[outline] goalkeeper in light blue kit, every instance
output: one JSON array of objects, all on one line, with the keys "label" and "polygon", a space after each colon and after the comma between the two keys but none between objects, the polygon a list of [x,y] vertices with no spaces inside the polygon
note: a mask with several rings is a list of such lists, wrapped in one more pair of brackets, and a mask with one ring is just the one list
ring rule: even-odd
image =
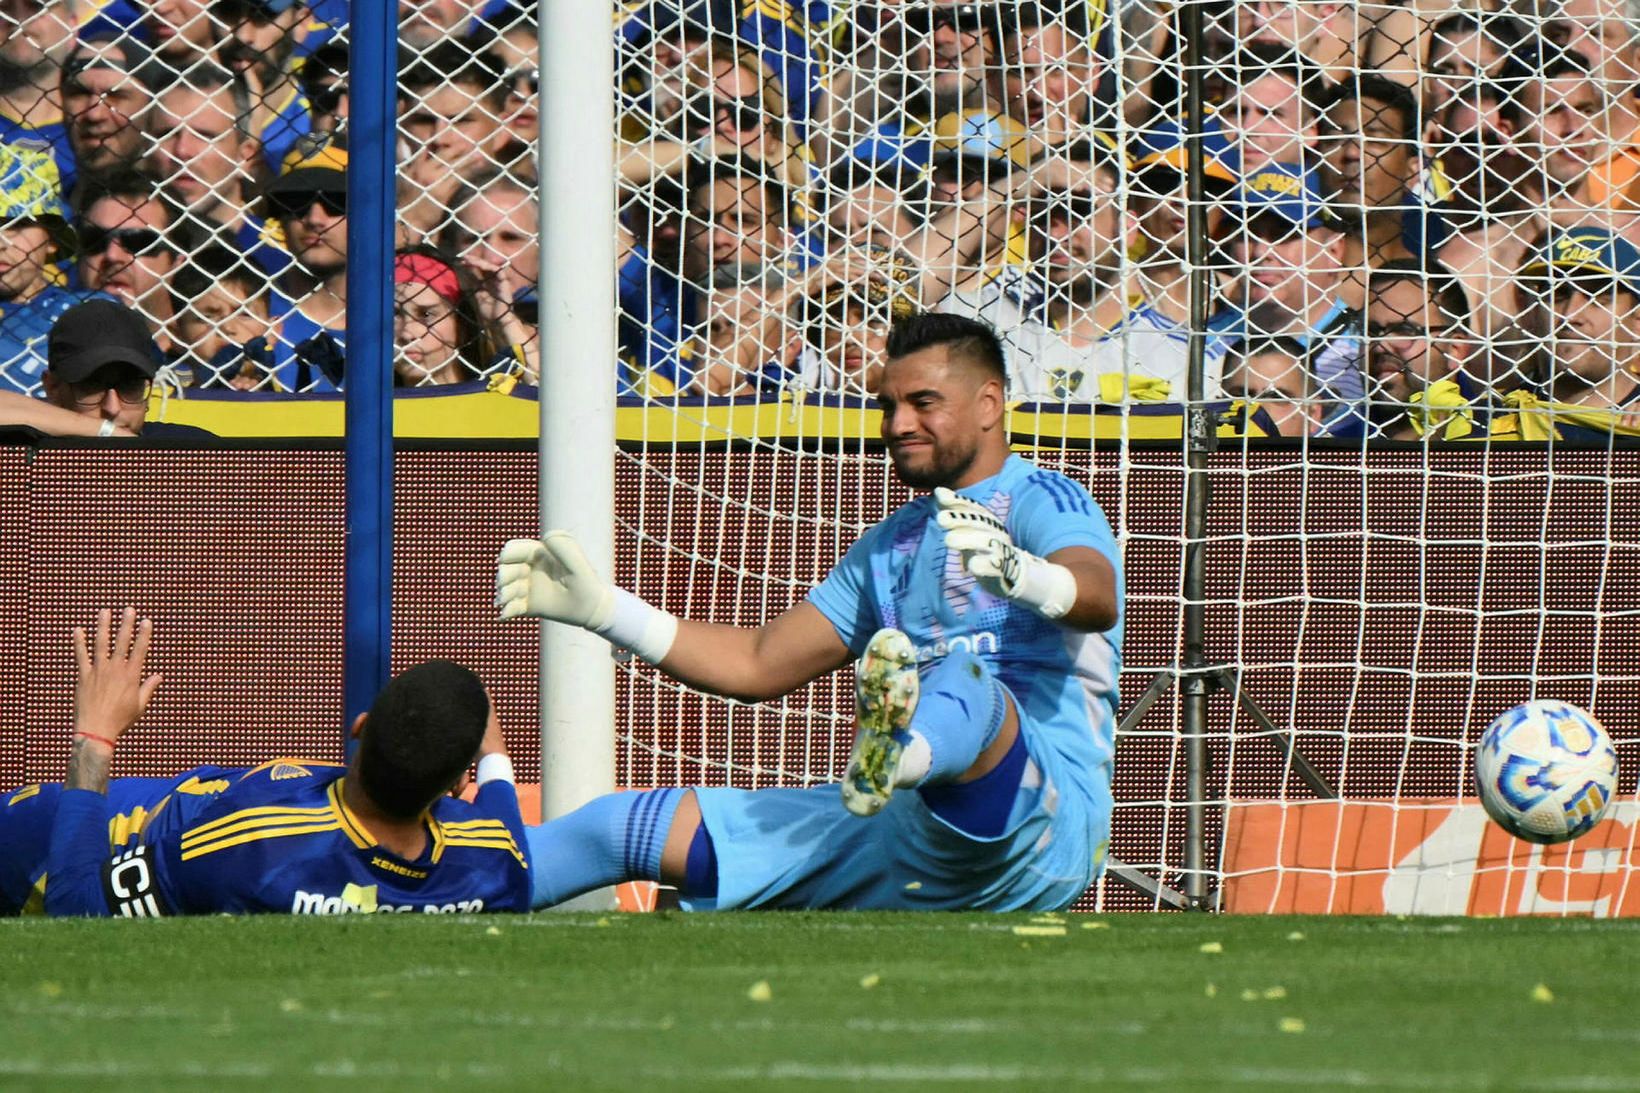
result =
[{"label": "goalkeeper in light blue kit", "polygon": [[1074,901],[1102,869],[1110,832],[1112,752],[1122,613],[1121,563],[1107,520],[1082,485],[1009,453],[1003,350],[990,326],[958,316],[922,313],[893,326],[878,394],[884,439],[899,477],[913,488],[932,489],[868,530],[806,600],[757,630],[679,620],[602,581],[568,533],[507,543],[498,561],[497,603],[504,618],[528,616],[584,626],[696,688],[751,701],[781,696],[856,659],[859,732],[841,785],[785,789],[682,788],[612,794],[528,831],[536,907],[623,880],[651,879],[677,886],[687,908],[1056,909]]}]

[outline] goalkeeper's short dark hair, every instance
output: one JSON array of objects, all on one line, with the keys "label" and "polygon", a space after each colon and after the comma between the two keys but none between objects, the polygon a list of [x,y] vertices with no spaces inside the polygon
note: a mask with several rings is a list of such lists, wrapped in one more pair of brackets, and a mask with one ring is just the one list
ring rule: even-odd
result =
[{"label": "goalkeeper's short dark hair", "polygon": [[964,316],[935,312],[920,312],[895,321],[888,334],[886,350],[889,359],[898,359],[937,345],[947,346],[949,352],[962,357],[985,370],[1006,386],[1007,379],[1006,362],[1003,347],[994,329],[989,323]]},{"label": "goalkeeper's short dark hair", "polygon": [[488,722],[490,701],[480,678],[468,668],[447,660],[428,660],[391,679],[374,700],[362,730],[354,772],[364,793],[383,813],[398,819],[414,819],[448,791],[475,759]]}]

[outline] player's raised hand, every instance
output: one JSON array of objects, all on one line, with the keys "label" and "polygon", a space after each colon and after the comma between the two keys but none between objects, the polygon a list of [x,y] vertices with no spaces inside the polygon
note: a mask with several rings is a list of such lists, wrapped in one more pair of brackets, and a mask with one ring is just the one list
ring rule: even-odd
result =
[{"label": "player's raised hand", "polygon": [[89,641],[85,627],[75,627],[71,634],[77,669],[75,696],[75,731],[112,744],[143,715],[163,677],[158,674],[144,675],[152,634],[152,620],[137,620],[135,608],[126,607],[115,630],[109,609],[98,612],[94,635]]},{"label": "player's raised hand", "polygon": [[937,487],[934,492],[937,508],[936,521],[944,533],[946,548],[959,553],[964,570],[978,579],[987,590],[999,596],[1012,596],[1019,571],[1019,553],[1000,518],[983,506],[944,487]]},{"label": "player's raised hand", "polygon": [[573,536],[564,530],[551,531],[542,540],[516,539],[506,542],[498,557],[495,602],[503,619],[526,617],[548,619],[595,630],[607,625],[614,610],[614,591],[596,572]]}]

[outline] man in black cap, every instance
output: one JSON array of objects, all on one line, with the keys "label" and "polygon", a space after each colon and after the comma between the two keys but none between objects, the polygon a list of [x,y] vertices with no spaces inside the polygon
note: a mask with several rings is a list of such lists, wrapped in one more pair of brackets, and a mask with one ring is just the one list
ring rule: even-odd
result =
[{"label": "man in black cap", "polygon": [[115,300],[94,297],[65,311],[53,326],[48,339],[48,368],[43,376],[44,400],[0,392],[0,426],[14,425],[30,427],[48,435],[184,439],[211,436],[206,430],[178,424],[146,423],[148,395],[161,362],[145,321],[134,310]]}]

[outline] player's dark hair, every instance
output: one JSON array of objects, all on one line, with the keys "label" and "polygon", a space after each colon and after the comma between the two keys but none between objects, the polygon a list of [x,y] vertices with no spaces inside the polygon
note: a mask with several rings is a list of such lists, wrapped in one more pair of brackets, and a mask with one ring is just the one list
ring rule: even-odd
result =
[{"label": "player's dark hair", "polygon": [[891,360],[901,358],[934,346],[945,346],[951,354],[963,357],[984,369],[1000,382],[1006,384],[1006,367],[1003,347],[993,327],[988,323],[965,316],[935,312],[921,312],[898,320],[891,326],[886,343],[887,357]]},{"label": "player's dark hair", "polygon": [[454,785],[476,756],[488,722],[489,700],[480,678],[468,668],[448,660],[430,660],[393,677],[375,698],[363,728],[353,771],[361,789],[384,814],[397,819],[414,820]]}]

